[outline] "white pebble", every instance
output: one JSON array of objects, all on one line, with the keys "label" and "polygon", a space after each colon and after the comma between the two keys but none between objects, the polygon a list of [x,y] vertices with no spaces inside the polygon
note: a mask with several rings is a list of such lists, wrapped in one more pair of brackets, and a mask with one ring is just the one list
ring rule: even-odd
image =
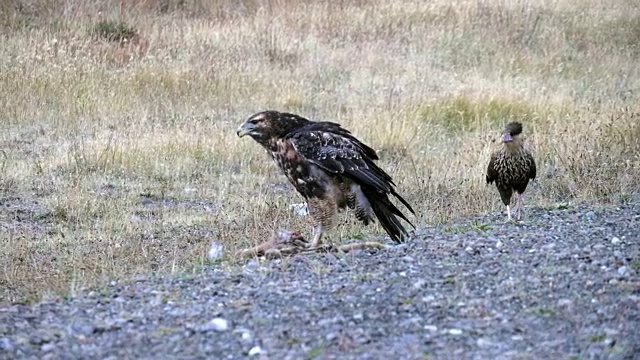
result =
[{"label": "white pebble", "polygon": [[629,274],[629,270],[628,267],[624,266],[621,266],[617,271],[619,275],[623,277]]},{"label": "white pebble", "polygon": [[220,259],[223,255],[223,246],[219,244],[215,241],[212,241],[211,246],[208,252],[208,256],[210,260],[215,260]]},{"label": "white pebble", "polygon": [[244,341],[248,341],[252,340],[253,337],[251,331],[245,328],[243,328],[239,327],[241,328],[236,328],[233,332],[234,334],[239,333],[237,334],[241,334],[241,339]]},{"label": "white pebble", "polygon": [[434,325],[426,325],[423,327],[426,331],[427,330],[431,332],[436,332],[438,329],[438,327]]},{"label": "white pebble", "polygon": [[431,295],[427,295],[427,296],[422,297],[422,301],[425,302],[431,302],[435,300],[435,296]]},{"label": "white pebble", "polygon": [[559,299],[557,303],[559,307],[567,307],[572,305],[572,301],[570,299],[562,298],[563,299]]},{"label": "white pebble", "polygon": [[221,331],[219,332],[226,331],[228,328],[228,321],[222,318],[215,318],[211,320],[206,324],[202,327],[203,331]]},{"label": "white pebble", "polygon": [[260,346],[254,346],[254,347],[250,349],[248,355],[251,356],[258,355],[262,353],[262,350]]},{"label": "white pebble", "polygon": [[462,334],[462,330],[458,329],[450,329],[448,332],[449,334],[454,335],[460,335]]},{"label": "white pebble", "polygon": [[503,246],[503,242],[499,240],[496,244],[496,248],[498,248],[498,249],[502,247]]},{"label": "white pebble", "polygon": [[291,204],[289,208],[297,215],[300,216],[306,216],[309,214],[308,209],[307,203],[297,203],[295,204]]},{"label": "white pebble", "polygon": [[494,343],[488,339],[486,338],[478,338],[476,342],[477,346],[481,348],[486,348],[494,346]]},{"label": "white pebble", "polygon": [[618,237],[614,237],[611,239],[611,243],[615,245],[620,243],[621,241]]},{"label": "white pebble", "polygon": [[427,281],[423,279],[418,279],[418,280],[414,282],[412,286],[416,289],[420,289],[424,287],[427,283]]},{"label": "white pebble", "polygon": [[51,352],[51,351],[55,350],[56,346],[55,344],[50,343],[46,343],[41,346],[41,351],[45,353]]}]

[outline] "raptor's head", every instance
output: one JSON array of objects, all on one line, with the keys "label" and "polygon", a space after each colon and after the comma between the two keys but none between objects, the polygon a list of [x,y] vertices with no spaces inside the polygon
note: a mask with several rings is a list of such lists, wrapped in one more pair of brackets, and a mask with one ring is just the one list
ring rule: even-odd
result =
[{"label": "raptor's head", "polygon": [[505,143],[509,143],[514,141],[518,139],[520,134],[522,133],[522,124],[518,122],[510,122],[510,123],[506,125],[505,129],[502,135],[502,142]]},{"label": "raptor's head", "polygon": [[292,131],[308,124],[309,120],[293,114],[269,110],[257,113],[248,118],[237,130],[237,135],[241,137],[248,135],[262,145],[268,145],[272,140],[282,138]]}]

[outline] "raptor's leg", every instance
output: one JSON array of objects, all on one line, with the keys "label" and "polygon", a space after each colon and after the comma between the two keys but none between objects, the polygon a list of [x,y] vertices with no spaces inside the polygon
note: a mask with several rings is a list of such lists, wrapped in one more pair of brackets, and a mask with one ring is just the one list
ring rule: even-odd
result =
[{"label": "raptor's leg", "polygon": [[324,232],[322,224],[318,224],[313,227],[313,236],[312,241],[310,246],[313,248],[316,248],[322,244],[322,238],[324,234]]},{"label": "raptor's leg", "polygon": [[507,213],[508,217],[507,221],[511,221],[512,220],[511,216],[510,207],[509,205],[506,205]]},{"label": "raptor's leg", "polygon": [[316,248],[322,245],[324,234],[331,229],[333,222],[333,217],[337,210],[334,202],[319,198],[308,198],[308,207],[310,216],[313,220],[313,237],[310,245],[312,248]]}]

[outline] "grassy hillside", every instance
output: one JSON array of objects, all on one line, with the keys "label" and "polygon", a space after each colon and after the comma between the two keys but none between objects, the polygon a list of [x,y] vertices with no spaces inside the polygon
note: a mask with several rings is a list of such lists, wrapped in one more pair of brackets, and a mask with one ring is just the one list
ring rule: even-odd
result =
[{"label": "grassy hillside", "polygon": [[[73,295],[77,289],[125,276],[186,271],[207,262],[206,252],[212,239],[233,250],[260,242],[277,227],[310,231],[308,220],[291,214],[289,204],[302,201],[255,142],[235,137],[235,130],[249,115],[264,109],[287,110],[310,118],[338,121],[381,153],[381,165],[394,176],[400,191],[420,213],[414,222],[420,225],[445,222],[457,217],[503,210],[495,189],[485,184],[484,173],[490,152],[498,146],[499,132],[508,120],[523,121],[528,144],[536,155],[539,178],[530,188],[529,205],[549,206],[561,202],[628,202],[640,188],[640,4],[623,0],[499,1],[383,0],[303,1],[298,0],[210,1],[91,1],[11,0],[0,4],[0,300],[35,299],[50,293]],[[374,236],[383,232],[378,226],[363,227],[343,215],[343,224],[329,235],[332,240]]]}]

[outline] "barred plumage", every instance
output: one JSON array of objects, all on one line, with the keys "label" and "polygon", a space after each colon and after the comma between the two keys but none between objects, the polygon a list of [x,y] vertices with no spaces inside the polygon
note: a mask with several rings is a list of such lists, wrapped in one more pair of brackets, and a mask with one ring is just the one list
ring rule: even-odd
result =
[{"label": "barred plumage", "polygon": [[519,199],[514,209],[515,214],[518,219],[521,218],[524,204],[524,192],[530,180],[534,179],[536,175],[536,165],[533,156],[525,147],[521,137],[522,129],[522,124],[518,122],[511,122],[506,127],[502,135],[502,139],[503,147],[492,154],[487,170],[486,180],[489,184],[495,181],[496,186],[500,194],[502,201],[507,207],[508,220],[511,220],[510,204],[514,190],[518,195]]}]

